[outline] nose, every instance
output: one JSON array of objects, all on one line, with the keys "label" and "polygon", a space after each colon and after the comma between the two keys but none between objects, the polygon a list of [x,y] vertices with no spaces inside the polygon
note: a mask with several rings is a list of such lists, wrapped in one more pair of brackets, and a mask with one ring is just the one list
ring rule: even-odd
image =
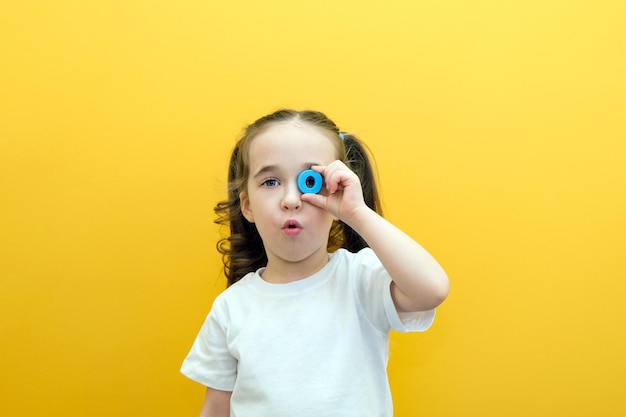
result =
[{"label": "nose", "polygon": [[297,186],[297,185],[294,181],[284,188],[285,191],[282,199],[281,204],[283,208],[291,210],[300,208],[302,204],[301,198],[301,193]]}]

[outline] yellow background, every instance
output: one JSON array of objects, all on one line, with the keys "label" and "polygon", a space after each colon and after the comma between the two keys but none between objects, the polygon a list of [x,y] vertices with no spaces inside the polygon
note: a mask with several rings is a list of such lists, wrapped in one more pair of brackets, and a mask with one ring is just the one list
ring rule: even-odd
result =
[{"label": "yellow background", "polygon": [[398,416],[626,416],[625,278],[624,241],[626,230],[626,9],[622,1],[381,0],[377,1],[60,1],[5,1],[0,7],[0,373],[0,416],[192,416],[198,413],[204,389],[177,372],[215,296],[223,287],[212,208],[224,194],[227,155],[243,125],[281,106],[322,109],[344,129],[361,135],[376,155],[387,216],[421,242],[441,261],[451,277],[452,290],[429,333],[392,336],[389,372]]}]

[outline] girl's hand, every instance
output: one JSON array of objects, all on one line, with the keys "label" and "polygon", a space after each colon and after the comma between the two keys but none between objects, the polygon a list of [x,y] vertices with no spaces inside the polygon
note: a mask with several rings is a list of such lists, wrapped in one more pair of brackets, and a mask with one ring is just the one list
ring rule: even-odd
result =
[{"label": "girl's hand", "polygon": [[326,210],[338,219],[345,223],[349,224],[359,210],[367,207],[364,201],[360,180],[356,174],[346,166],[343,162],[337,160],[326,166],[312,166],[311,169],[323,175],[325,188],[318,194],[303,194],[301,200],[309,203]]},{"label": "girl's hand", "polygon": [[326,210],[335,217],[347,224],[366,241],[368,245],[375,253],[393,280],[391,295],[398,312],[426,311],[437,307],[448,296],[449,282],[445,272],[434,258],[416,241],[365,205],[359,177],[339,160],[326,166],[316,166],[310,167],[324,176],[325,188],[318,194],[302,194],[301,200]]}]

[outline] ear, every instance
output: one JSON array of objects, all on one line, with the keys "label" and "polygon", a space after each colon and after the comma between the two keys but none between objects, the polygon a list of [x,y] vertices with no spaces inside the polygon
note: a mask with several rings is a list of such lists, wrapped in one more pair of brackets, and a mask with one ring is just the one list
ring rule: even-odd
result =
[{"label": "ear", "polygon": [[246,193],[242,191],[239,195],[241,211],[243,215],[250,223],[254,223],[254,217],[251,209],[250,208],[250,202],[248,197]]}]

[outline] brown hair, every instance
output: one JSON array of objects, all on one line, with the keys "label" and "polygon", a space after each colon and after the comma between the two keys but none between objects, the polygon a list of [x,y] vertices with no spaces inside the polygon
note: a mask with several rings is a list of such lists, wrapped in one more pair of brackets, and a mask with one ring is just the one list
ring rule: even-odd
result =
[{"label": "brown hair", "polygon": [[[284,109],[262,117],[246,127],[242,136],[236,144],[230,159],[228,174],[228,199],[218,203],[214,210],[217,215],[216,223],[229,227],[230,235],[217,241],[217,249],[222,255],[225,273],[229,287],[249,273],[267,265],[267,258],[261,238],[254,224],[247,221],[242,214],[240,204],[240,192],[245,192],[249,174],[248,153],[250,144],[255,137],[265,129],[274,124],[296,121],[313,125],[330,132],[335,140],[338,158],[357,174],[361,182],[365,203],[372,209],[382,215],[382,209],[380,204],[373,166],[370,160],[366,146],[355,136],[349,133],[341,133],[336,124],[320,111],[299,111]],[[332,224],[329,236],[328,249],[331,252],[339,248],[344,248],[352,252],[356,252],[369,245],[351,228],[340,220]]]}]

